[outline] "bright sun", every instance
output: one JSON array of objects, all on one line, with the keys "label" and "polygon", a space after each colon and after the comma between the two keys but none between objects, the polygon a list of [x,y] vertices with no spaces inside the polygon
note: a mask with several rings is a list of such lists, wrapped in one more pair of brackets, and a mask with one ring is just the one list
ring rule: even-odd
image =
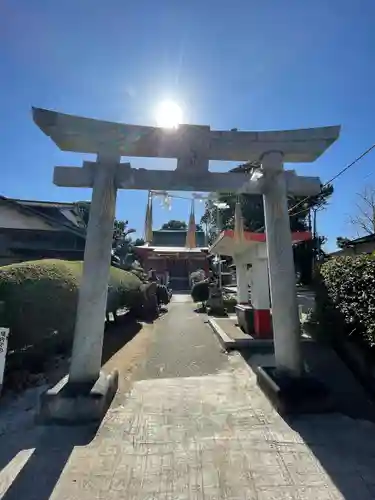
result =
[{"label": "bright sun", "polygon": [[164,101],[157,106],[156,114],[156,118],[157,126],[164,128],[177,128],[182,121],[182,111],[179,105],[173,101]]}]

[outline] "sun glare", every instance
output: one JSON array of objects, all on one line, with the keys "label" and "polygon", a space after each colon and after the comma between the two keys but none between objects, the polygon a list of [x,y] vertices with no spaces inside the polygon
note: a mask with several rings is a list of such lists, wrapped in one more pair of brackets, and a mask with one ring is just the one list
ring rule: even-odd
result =
[{"label": "sun glare", "polygon": [[164,101],[157,106],[156,115],[156,122],[158,127],[174,129],[177,128],[182,121],[182,111],[180,107],[176,102],[172,101]]}]

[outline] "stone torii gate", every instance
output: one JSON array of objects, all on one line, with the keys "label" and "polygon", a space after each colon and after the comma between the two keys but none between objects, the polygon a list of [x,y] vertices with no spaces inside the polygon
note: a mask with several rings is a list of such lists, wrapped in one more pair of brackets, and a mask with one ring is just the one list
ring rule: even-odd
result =
[{"label": "stone torii gate", "polygon": [[[97,162],[83,162],[83,167],[56,166],[54,172],[54,184],[65,187],[91,187],[93,191],[80,289],[69,378],[48,392],[42,400],[41,415],[49,419],[72,422],[102,418],[117,388],[117,374],[107,377],[100,372],[108,281],[109,277],[112,235],[115,211],[117,189],[241,192],[263,195],[271,293],[273,308],[273,322],[276,366],[278,370],[297,377],[301,374],[300,331],[295,285],[295,277],[287,202],[287,194],[306,196],[319,194],[321,183],[318,177],[298,177],[294,171],[284,171],[283,163],[312,162],[324,152],[339,136],[339,126],[285,131],[259,132],[216,131],[207,126],[183,125],[173,130],[108,122],[69,115],[33,107],[33,119],[42,131],[63,151],[97,154]],[[209,171],[209,160],[238,161],[261,161],[261,178],[239,173],[215,173]],[[120,162],[122,156],[177,158],[177,167],[174,171],[135,169],[130,164]]]}]

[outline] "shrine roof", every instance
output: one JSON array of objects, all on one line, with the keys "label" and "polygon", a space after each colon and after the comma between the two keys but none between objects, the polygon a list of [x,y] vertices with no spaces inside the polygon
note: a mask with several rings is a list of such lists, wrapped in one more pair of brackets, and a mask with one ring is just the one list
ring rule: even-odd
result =
[{"label": "shrine roof", "polygon": [[[186,230],[154,230],[153,233],[153,237],[152,246],[157,247],[183,247],[185,248],[187,232]],[[196,231],[196,244],[198,248],[206,247],[205,236],[204,231]]]}]

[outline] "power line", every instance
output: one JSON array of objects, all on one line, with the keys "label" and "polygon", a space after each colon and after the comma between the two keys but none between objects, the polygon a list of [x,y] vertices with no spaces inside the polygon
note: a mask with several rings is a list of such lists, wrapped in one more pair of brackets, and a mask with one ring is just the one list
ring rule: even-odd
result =
[{"label": "power line", "polygon": [[[343,168],[329,180],[324,184],[322,186],[320,192],[316,195],[310,195],[301,200],[288,210],[288,214],[289,213],[296,208],[303,204],[310,199],[318,196],[322,193],[324,188],[326,187],[343,174],[353,166],[361,160],[375,148],[375,143],[367,149],[357,157],[350,163]],[[304,212],[307,209],[304,209],[299,212],[291,215],[296,216]],[[255,232],[262,232],[265,228],[264,226]]]},{"label": "power line", "polygon": [[[293,210],[310,199],[311,198],[318,196],[322,193],[324,188],[326,187],[339,177],[357,163],[362,159],[374,149],[375,149],[375,143],[371,146],[349,164],[347,165],[336,174],[329,180],[324,184],[322,185],[321,190],[317,195],[311,196],[311,195],[302,200],[289,209],[289,213],[292,209]],[[293,214],[296,215],[298,214]]]},{"label": "power line", "polygon": [[[334,181],[347,171],[353,166],[361,160],[373,150],[375,149],[375,143],[367,149],[357,157],[350,163],[343,168],[329,180],[324,184],[323,184],[319,193],[315,195],[310,195],[301,200],[288,210],[288,214],[289,213],[312,198],[315,198],[324,192],[322,190]],[[194,199],[198,201],[207,201],[211,198],[202,196],[196,197],[193,195],[190,197],[179,195],[171,194],[166,192],[150,191],[155,196],[165,196],[169,198],[182,199],[190,201]],[[296,216],[304,212],[307,209],[304,209],[299,212],[291,215]],[[256,231],[256,232],[260,232],[264,230],[264,226]]]}]

